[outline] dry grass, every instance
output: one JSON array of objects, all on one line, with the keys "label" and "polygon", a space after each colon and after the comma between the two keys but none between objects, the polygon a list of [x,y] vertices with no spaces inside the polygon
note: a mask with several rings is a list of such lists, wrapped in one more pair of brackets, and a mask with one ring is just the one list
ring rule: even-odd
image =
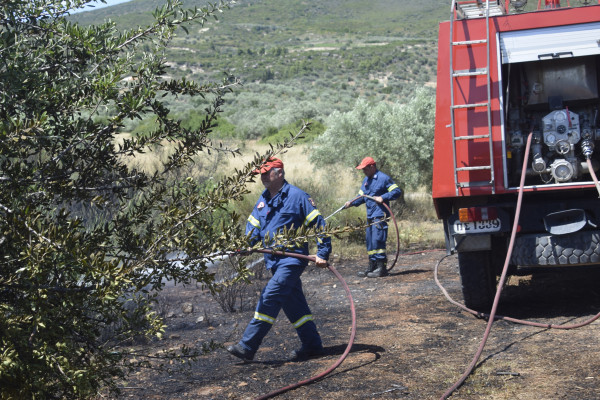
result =
[{"label": "dry grass", "polygon": [[[350,168],[338,169],[329,168],[320,170],[310,163],[305,146],[297,145],[278,157],[284,162],[287,180],[305,190],[317,199],[320,210],[324,216],[328,216],[349,200],[356,196],[363,177],[362,173]],[[400,235],[400,251],[402,252],[417,248],[444,248],[444,237],[442,223],[437,220],[430,194],[423,192],[416,193],[405,193],[405,205],[398,219]],[[262,153],[268,149],[268,145],[260,144],[256,142],[246,142],[243,156],[230,159],[226,168],[231,171],[235,168],[241,168],[253,159],[256,152]],[[350,258],[364,255],[365,250],[363,240],[348,241],[344,240],[339,243],[333,243],[342,258]],[[365,217],[363,208],[345,210],[338,219],[334,218],[328,222],[341,225],[352,220]],[[390,251],[396,251],[396,231],[390,224],[389,241]],[[252,188],[253,194],[257,194],[264,189],[260,182],[256,182]]]},{"label": "dry grass", "polygon": [[[277,156],[284,162],[287,181],[308,192],[317,202],[320,210],[324,216],[328,216],[357,194],[363,177],[362,173],[352,168],[316,168],[309,160],[305,145],[297,145]],[[436,218],[430,194],[423,192],[405,193],[405,205],[393,204],[398,220],[400,235],[400,252],[418,248],[437,248],[444,247],[444,239],[442,225]],[[241,149],[241,156],[230,157],[202,154],[196,159],[196,167],[189,172],[189,176],[200,177],[226,175],[243,168],[254,159],[256,153],[263,154],[269,149],[269,145],[252,141],[223,143],[227,147]],[[161,160],[168,156],[170,146],[155,147],[152,151],[133,156],[128,159],[129,163],[146,172],[151,173],[157,169]],[[364,255],[364,245],[362,233],[356,233],[351,240],[334,243],[343,259]],[[365,218],[364,207],[344,211],[328,221],[334,225],[342,225]],[[240,213],[245,214],[253,207],[255,199],[264,188],[258,180],[248,186],[251,192],[241,204],[237,205]],[[396,251],[396,230],[390,225],[389,235],[390,251]],[[128,137],[124,134],[118,140]]]},{"label": "dry grass", "polygon": [[[310,163],[305,145],[296,145],[290,149],[286,149],[285,153],[276,156],[283,161],[285,168],[286,178],[289,182],[298,186],[302,186],[302,183],[321,182],[335,180],[336,186],[335,188],[336,196],[342,204],[348,199],[356,195],[359,187],[361,175],[350,169],[343,170],[317,169],[314,165]],[[242,151],[242,156],[237,156],[229,159],[225,168],[224,173],[232,172],[235,168],[240,169],[244,167],[248,162],[252,161],[256,153],[263,154],[269,149],[269,145],[260,143],[256,141],[246,141],[243,146]],[[257,185],[262,187],[259,181]]]}]

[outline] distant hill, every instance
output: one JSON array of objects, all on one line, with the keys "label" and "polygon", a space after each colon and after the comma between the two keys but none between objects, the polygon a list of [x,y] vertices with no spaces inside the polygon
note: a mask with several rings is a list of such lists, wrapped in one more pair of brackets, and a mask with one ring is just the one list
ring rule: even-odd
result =
[{"label": "distant hill", "polygon": [[[239,69],[253,61],[272,68],[274,74],[284,72],[275,60],[261,61],[277,55],[306,52],[312,50],[317,52],[337,53],[340,66],[346,73],[354,69],[358,73],[365,72],[366,66],[372,74],[384,73],[390,63],[381,59],[394,52],[387,46],[401,47],[404,42],[408,50],[416,43],[427,45],[428,49],[413,56],[435,62],[432,45],[436,42],[438,22],[449,17],[450,0],[240,0],[216,22],[209,21],[203,29],[191,30],[189,35],[181,34],[174,42],[170,57],[175,64],[186,64],[208,70],[221,70],[226,67]],[[75,14],[71,19],[82,24],[95,24],[110,18],[122,28],[131,28],[151,22],[151,12],[164,2],[160,0],[134,0],[129,2],[96,10]],[[310,64],[315,64],[315,54],[310,54],[305,57],[296,56],[295,65],[304,60],[311,60]],[[205,1],[189,0],[184,3],[187,8],[206,5]]]},{"label": "distant hill", "polygon": [[[333,34],[345,34],[349,33],[377,35],[397,35],[417,37],[422,36],[435,37],[438,22],[449,18],[450,0],[238,0],[231,10],[222,18],[223,22],[231,24],[247,23],[266,26],[280,25],[291,31],[327,32]],[[95,10],[81,12],[73,15],[72,19],[83,24],[94,24],[109,18],[123,25],[132,26],[143,25],[149,21],[153,10],[165,2],[161,0],[133,0],[128,2]],[[188,0],[183,2],[186,8],[203,7],[208,1],[199,0]]]},{"label": "distant hill", "polygon": [[[219,79],[223,71],[233,72],[245,82],[243,93],[238,94],[225,114],[234,125],[241,128],[243,136],[260,137],[267,128],[279,128],[300,118],[314,118],[322,120],[332,112],[348,110],[360,96],[376,101],[403,101],[417,85],[431,85],[435,82],[437,47],[437,31],[439,22],[449,18],[451,0],[239,0],[231,9],[221,14],[218,21],[209,21],[201,28],[194,24],[187,35],[183,31],[175,38],[167,57],[171,66],[170,75],[175,77],[184,76],[199,81]],[[151,12],[163,2],[159,0],[134,0],[129,2],[96,10],[74,14],[71,19],[81,24],[96,24],[108,19],[115,21],[120,28],[131,28],[147,24],[151,19]],[[272,108],[270,117],[254,120],[256,113],[246,112],[248,108]],[[205,1],[189,0],[185,2],[186,9],[206,5]],[[189,112],[189,105],[180,104],[180,112]]]}]

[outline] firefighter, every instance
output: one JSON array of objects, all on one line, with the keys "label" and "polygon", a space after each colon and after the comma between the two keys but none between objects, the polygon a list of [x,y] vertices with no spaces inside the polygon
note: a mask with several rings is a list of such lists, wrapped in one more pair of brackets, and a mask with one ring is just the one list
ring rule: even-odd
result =
[{"label": "firefighter", "polygon": [[[266,268],[271,272],[272,276],[260,296],[253,318],[247,326],[242,338],[238,343],[227,348],[231,354],[245,361],[252,360],[263,339],[271,328],[281,309],[295,328],[301,342],[301,348],[292,352],[292,358],[300,360],[324,354],[322,343],[304,294],[300,277],[309,262],[305,259],[269,254],[264,254]],[[272,237],[284,228],[295,229],[303,225],[309,227],[325,227],[325,222],[314,202],[307,193],[286,182],[282,160],[271,158],[260,167],[261,180],[266,189],[259,198],[247,222],[246,233],[251,236],[251,246],[260,241],[264,244],[266,238]],[[331,238],[323,236],[317,240],[317,252],[315,259],[317,267],[326,268],[328,258],[331,252]],[[279,249],[308,256],[308,242],[299,247]]]},{"label": "firefighter", "polygon": [[[389,205],[389,201],[397,199],[402,195],[402,191],[392,180],[389,176],[377,169],[376,163],[372,157],[365,157],[355,169],[363,170],[365,177],[359,192],[359,197],[354,200],[345,203],[345,208],[356,206],[366,203],[366,209],[368,225],[366,232],[366,244],[369,261],[369,265],[366,271],[359,271],[357,275],[362,278],[366,276],[371,278],[388,276],[387,267],[386,245],[388,229],[388,225],[385,219],[389,217],[388,212],[382,203]],[[374,200],[368,198],[362,197],[364,195],[371,196]]]}]

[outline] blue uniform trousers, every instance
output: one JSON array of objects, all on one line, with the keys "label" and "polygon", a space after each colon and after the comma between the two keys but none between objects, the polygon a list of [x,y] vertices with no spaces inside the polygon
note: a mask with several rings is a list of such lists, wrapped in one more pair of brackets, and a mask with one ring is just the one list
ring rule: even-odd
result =
[{"label": "blue uniform trousers", "polygon": [[367,252],[370,260],[386,260],[386,245],[388,230],[388,224],[384,221],[377,222],[378,219],[368,220],[368,224],[374,224],[368,226],[366,230],[366,240]]},{"label": "blue uniform trousers", "polygon": [[273,275],[262,292],[253,318],[248,325],[239,344],[254,354],[265,336],[271,328],[281,308],[289,320],[294,326],[303,346],[310,349],[321,348],[322,343],[302,289],[302,285],[300,277],[305,267],[297,265],[272,266],[271,271]]}]

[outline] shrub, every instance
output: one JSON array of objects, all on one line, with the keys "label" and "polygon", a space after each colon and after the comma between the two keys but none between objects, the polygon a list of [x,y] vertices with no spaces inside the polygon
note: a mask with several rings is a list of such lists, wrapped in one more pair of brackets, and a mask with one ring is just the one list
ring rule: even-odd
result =
[{"label": "shrub", "polygon": [[[413,190],[419,187],[431,187],[432,165],[434,112],[434,94],[426,88],[419,88],[406,104],[389,104],[385,103],[371,104],[363,98],[357,101],[353,110],[346,113],[334,112],[326,121],[327,129],[324,134],[316,138],[311,149],[311,160],[321,166],[332,163],[339,162],[348,166],[356,165],[367,155],[374,156],[379,168],[385,171],[405,190]],[[329,155],[335,152],[339,156],[334,158]],[[344,152],[338,151],[345,148]]]}]

